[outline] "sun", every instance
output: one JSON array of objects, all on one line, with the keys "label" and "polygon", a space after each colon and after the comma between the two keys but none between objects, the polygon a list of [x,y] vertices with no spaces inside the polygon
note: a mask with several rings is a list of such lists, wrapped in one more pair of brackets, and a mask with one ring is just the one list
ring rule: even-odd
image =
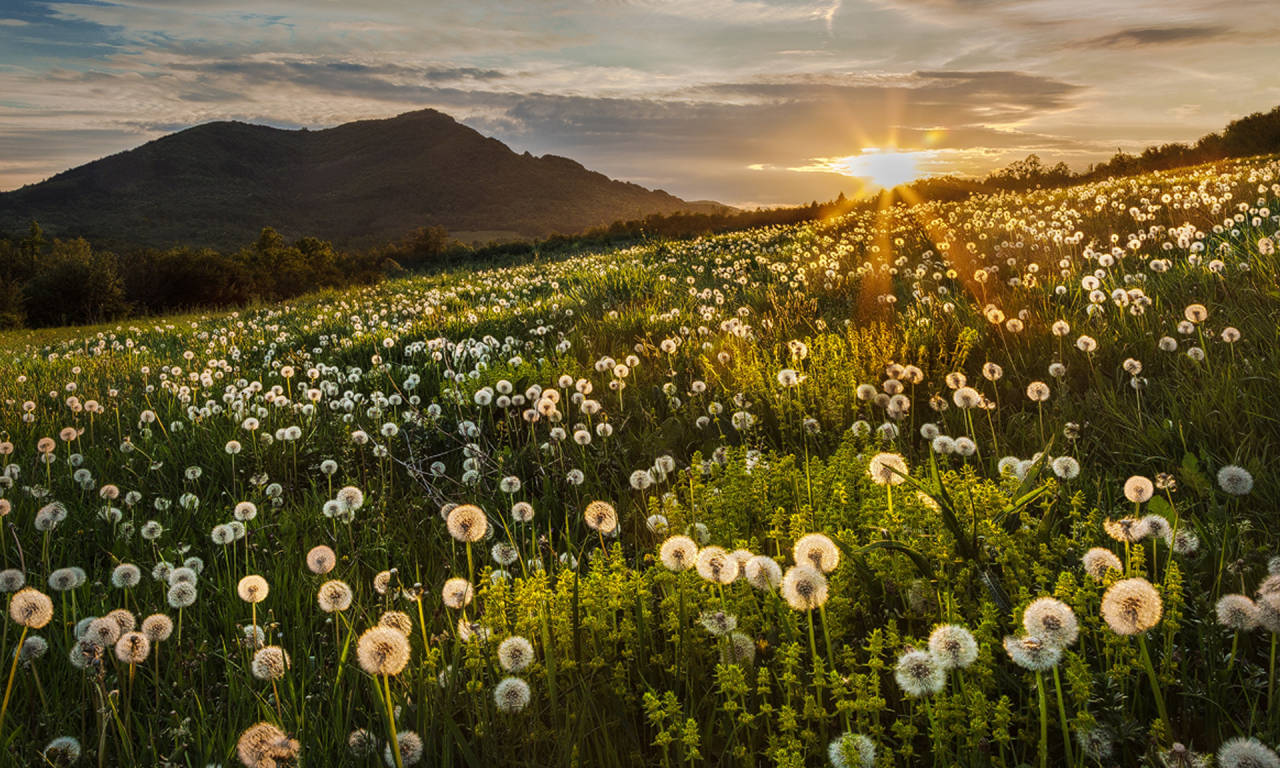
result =
[{"label": "sun", "polygon": [[919,179],[926,174],[920,170],[919,163],[924,153],[918,152],[902,152],[892,149],[866,148],[859,154],[837,159],[832,165],[837,172],[850,176],[869,179],[878,186],[888,189]]}]

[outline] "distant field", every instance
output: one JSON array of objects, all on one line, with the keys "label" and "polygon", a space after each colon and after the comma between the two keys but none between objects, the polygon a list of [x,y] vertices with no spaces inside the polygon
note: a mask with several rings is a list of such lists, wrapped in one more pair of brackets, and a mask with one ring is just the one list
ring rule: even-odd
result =
[{"label": "distant field", "polygon": [[[0,506],[6,525],[0,588],[11,594],[0,650],[6,682],[0,740],[11,764],[165,765],[693,766],[1140,765],[1265,765],[1280,736],[1275,660],[1280,617],[1278,445],[1280,162],[1256,160],[1029,193],[888,208],[825,222],[650,244],[574,259],[478,272],[456,271],[237,311],[0,335]],[[490,241],[514,232],[453,232],[455,239]]]}]

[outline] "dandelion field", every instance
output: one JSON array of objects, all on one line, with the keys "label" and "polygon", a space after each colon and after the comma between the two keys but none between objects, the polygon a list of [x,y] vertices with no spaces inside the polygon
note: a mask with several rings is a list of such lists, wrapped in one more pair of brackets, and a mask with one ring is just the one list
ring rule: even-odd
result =
[{"label": "dandelion field", "polygon": [[1043,191],[885,208],[826,222],[643,245],[480,272],[449,271],[252,310],[0,338],[1,585],[9,608],[0,641],[5,680],[0,747],[12,765],[899,766],[1280,766],[1276,653],[1280,622],[1280,487],[1272,474],[1280,428],[1274,399],[1280,380],[1280,161],[1261,159]]}]

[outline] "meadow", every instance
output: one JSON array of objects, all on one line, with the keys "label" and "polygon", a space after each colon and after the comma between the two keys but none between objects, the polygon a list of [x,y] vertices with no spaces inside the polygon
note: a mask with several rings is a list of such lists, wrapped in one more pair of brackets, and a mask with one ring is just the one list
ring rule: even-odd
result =
[{"label": "meadow", "polygon": [[1275,478],[1280,380],[1280,160],[1262,158],[1045,190],[887,207],[823,222],[640,245],[480,272],[451,270],[244,311],[0,336],[0,583],[8,608],[0,641],[0,748],[11,765],[482,766],[1280,766],[1276,656],[1280,619],[1280,487]]}]

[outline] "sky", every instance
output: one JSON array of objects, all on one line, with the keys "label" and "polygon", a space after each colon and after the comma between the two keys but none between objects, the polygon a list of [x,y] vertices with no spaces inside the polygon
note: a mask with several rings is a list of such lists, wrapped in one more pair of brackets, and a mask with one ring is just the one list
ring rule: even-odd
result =
[{"label": "sky", "polygon": [[683,197],[747,207],[793,204],[848,195],[913,174],[982,174],[1031,154],[1075,168],[1153,144],[1193,140],[1239,117],[1280,105],[1280,3],[1264,0],[527,0],[122,0],[0,0],[0,190],[13,189],[193,125],[224,119],[311,129],[435,108],[523,153],[566,155],[599,172]]}]

